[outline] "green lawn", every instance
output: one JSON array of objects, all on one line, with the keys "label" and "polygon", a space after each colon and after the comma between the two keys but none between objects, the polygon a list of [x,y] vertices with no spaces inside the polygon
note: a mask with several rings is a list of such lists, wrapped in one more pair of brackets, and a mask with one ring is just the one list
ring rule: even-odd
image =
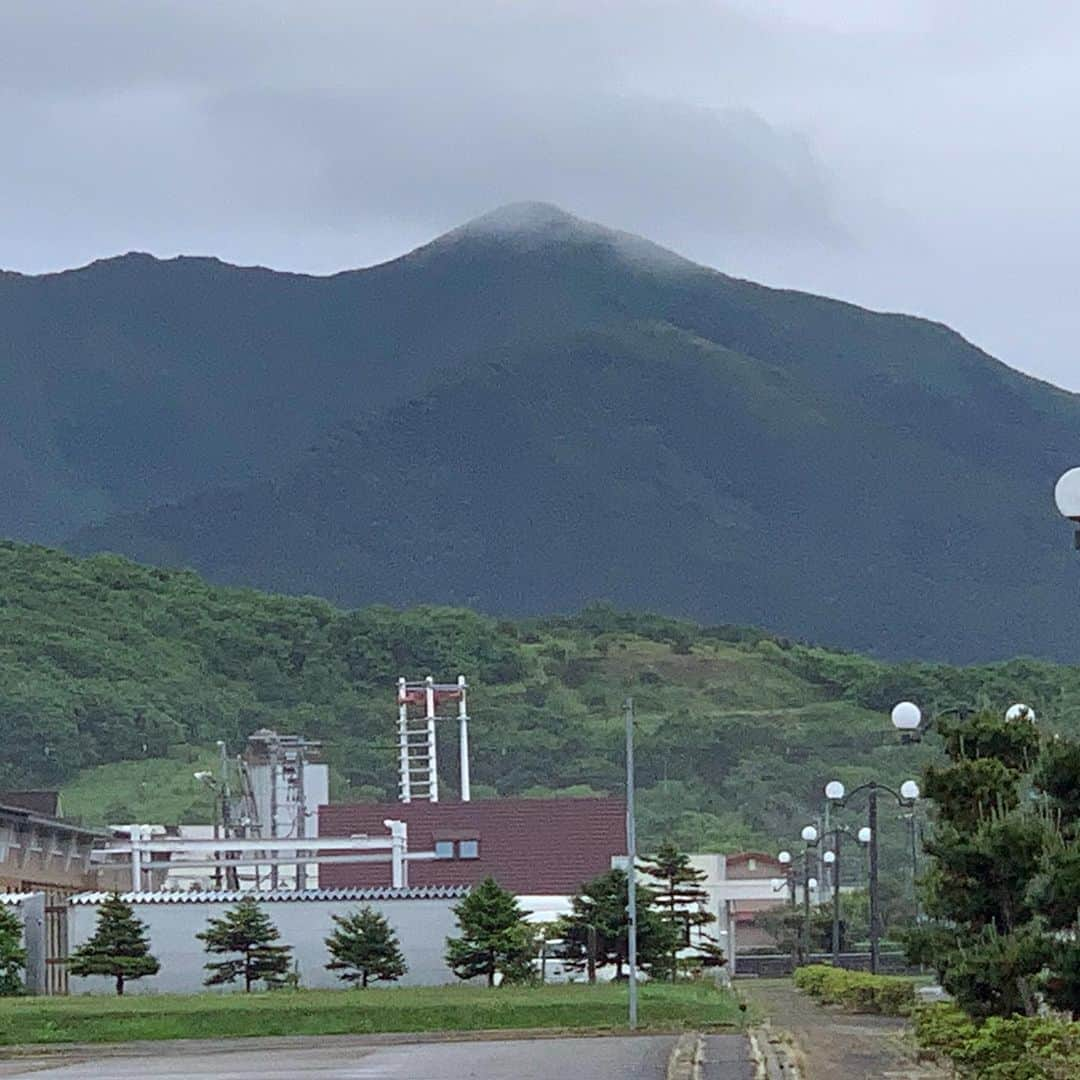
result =
[{"label": "green lawn", "polygon": [[[126,1041],[130,1040],[306,1034],[355,1034],[390,1032],[474,1031],[488,1029],[613,1029],[626,1026],[627,996],[626,986],[580,984],[527,988],[450,987],[322,991],[109,997],[88,995],[63,998],[0,999],[0,1044]],[[657,1029],[704,1028],[740,1025],[743,1016],[735,996],[707,985],[644,985],[640,991],[640,1026]]]}]

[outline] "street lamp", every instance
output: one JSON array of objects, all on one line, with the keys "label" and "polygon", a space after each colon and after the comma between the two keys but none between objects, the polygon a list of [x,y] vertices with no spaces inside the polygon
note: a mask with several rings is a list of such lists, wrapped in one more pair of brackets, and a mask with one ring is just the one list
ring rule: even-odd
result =
[{"label": "street lamp", "polygon": [[1004,717],[1005,721],[1010,723],[1015,722],[1025,721],[1029,723],[1035,723],[1036,719],[1035,711],[1028,705],[1020,703],[1016,703],[1007,710]]},{"label": "street lamp", "polygon": [[[1064,473],[1059,479],[1055,487],[1055,501],[1060,514],[1076,523],[1080,523],[1080,468],[1073,468]],[[1077,529],[1075,543],[1078,550],[1080,550],[1080,529]]]},{"label": "street lamp", "polygon": [[891,715],[891,721],[895,729],[900,732],[902,742],[907,743],[919,741],[924,731],[928,729],[929,725],[924,728],[922,713],[919,707],[911,701],[901,701],[892,708]]},{"label": "street lamp", "polygon": [[817,846],[819,841],[819,831],[813,824],[808,824],[801,829],[801,837],[806,845],[804,853],[803,894],[803,952],[804,960],[809,960],[811,941],[811,916],[810,893],[817,888],[817,880],[811,876],[812,852]]},{"label": "street lamp", "polygon": [[918,796],[918,785],[912,780],[907,780],[901,787],[909,793],[905,795],[875,781],[862,784],[844,797],[834,801],[842,808],[854,797],[864,791],[868,794],[868,825],[859,831],[859,840],[868,844],[869,856],[869,891],[870,911],[869,915],[870,945],[870,969],[872,974],[876,974],[879,966],[880,934],[878,863],[878,832],[877,828],[878,810],[878,791],[884,791],[892,795],[901,807],[911,807]]}]

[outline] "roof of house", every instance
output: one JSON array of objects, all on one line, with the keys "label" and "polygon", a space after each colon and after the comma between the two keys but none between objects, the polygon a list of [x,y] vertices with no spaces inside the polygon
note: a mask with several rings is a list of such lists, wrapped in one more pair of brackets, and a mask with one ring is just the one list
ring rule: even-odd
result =
[{"label": "roof of house", "polygon": [[[297,890],[198,890],[132,891],[119,894],[122,901],[131,904],[170,904],[235,903],[246,898],[254,898],[260,903],[334,901],[381,901],[404,900],[455,899],[463,898],[470,891],[464,886],[447,886],[443,885],[400,888],[341,888]],[[69,904],[90,905],[102,903],[115,894],[105,891],[77,893],[69,898]]]},{"label": "roof of house", "polygon": [[0,802],[0,818],[5,818],[11,821],[26,823],[70,834],[75,834],[91,840],[106,839],[110,834],[104,830],[87,827],[72,821],[36,812],[21,806],[8,805]]},{"label": "roof of house", "polygon": [[[570,895],[585,882],[611,868],[612,858],[625,852],[625,801],[616,797],[536,799],[508,798],[467,802],[419,802],[322,806],[319,810],[319,836],[345,836],[359,833],[384,834],[384,820],[395,819],[407,822],[409,852],[430,851],[439,840],[453,842],[454,858],[408,862],[409,881],[415,884],[450,883],[472,885],[490,874],[504,887],[518,894]],[[320,882],[324,887],[384,884],[389,874],[389,865],[373,863],[339,863],[320,866]],[[460,840],[478,839],[478,858],[460,858]]]},{"label": "roof of house", "polygon": [[40,815],[51,817],[58,817],[60,813],[60,793],[55,790],[24,790],[20,791],[0,791],[0,805],[27,810]]}]

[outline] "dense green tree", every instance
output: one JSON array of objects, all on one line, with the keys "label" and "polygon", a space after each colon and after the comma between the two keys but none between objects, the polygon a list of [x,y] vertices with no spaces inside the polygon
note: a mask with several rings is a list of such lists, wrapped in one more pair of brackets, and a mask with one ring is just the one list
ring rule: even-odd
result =
[{"label": "dense green tree", "polygon": [[246,993],[250,991],[254,982],[262,981],[271,987],[280,985],[286,977],[289,969],[291,946],[274,944],[281,938],[278,930],[253,897],[246,896],[220,918],[210,918],[207,929],[195,936],[205,943],[206,952],[213,954],[236,954],[225,960],[207,963],[204,968],[211,973],[205,980],[206,985],[229,984],[242,977]]},{"label": "dense green tree", "polygon": [[[628,879],[625,870],[613,869],[585,883],[571,901],[572,911],[562,919],[561,931],[567,942],[576,949],[580,963],[584,964],[591,937],[595,937],[597,964],[615,964],[617,978],[623,977],[627,963],[629,942]],[[638,884],[635,891],[637,910],[637,966],[653,975],[670,974],[673,954],[680,942],[680,931],[655,907],[656,891]]]},{"label": "dense green tree", "polygon": [[146,925],[136,917],[131,906],[114,893],[100,907],[97,914],[97,924],[94,934],[72,954],[68,970],[72,975],[81,976],[101,975],[114,978],[117,996],[123,995],[126,982],[155,974],[160,970],[159,961],[151,955]]},{"label": "dense green tree", "polygon": [[458,978],[469,979],[484,976],[489,986],[494,986],[496,974],[501,974],[504,982],[521,981],[529,977],[532,946],[529,927],[525,920],[525,914],[513,894],[503,888],[490,876],[479,883],[454,909],[459,924],[460,936],[447,939],[446,961]]},{"label": "dense green tree", "polygon": [[913,959],[934,964],[943,985],[973,1018],[1035,1013],[1042,993],[1057,1006],[1075,1011],[1080,1003],[1080,965],[1074,945],[1080,901],[1080,857],[1076,844],[1076,786],[1080,784],[1080,751],[1066,739],[1041,740],[1036,726],[1025,720],[1008,722],[997,713],[986,711],[941,724],[948,763],[927,768],[923,794],[936,803],[937,823],[925,847],[932,861],[925,878],[925,904],[932,921],[911,934],[908,953]]},{"label": "dense green tree", "polygon": [[367,988],[370,981],[395,981],[407,973],[407,966],[397,937],[386,918],[369,905],[365,905],[353,913],[333,916],[336,929],[324,940],[333,959],[325,967],[337,972],[340,979]]},{"label": "dense green tree", "polygon": [[21,921],[12,909],[0,905],[0,996],[14,996],[22,993],[24,989],[23,977],[26,961],[26,951],[23,945],[23,929]]}]

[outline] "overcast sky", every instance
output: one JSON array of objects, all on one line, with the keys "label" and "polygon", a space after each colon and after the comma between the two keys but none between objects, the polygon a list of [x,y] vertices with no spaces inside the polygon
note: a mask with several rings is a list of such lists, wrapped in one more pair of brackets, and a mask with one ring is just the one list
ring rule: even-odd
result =
[{"label": "overcast sky", "polygon": [[0,15],[0,267],[31,272],[65,268],[126,250],[217,255],[230,261],[323,273],[385,260],[501,203],[534,198],[648,237],[729,273],[940,319],[1013,366],[1080,391],[1080,139],[1080,6],[1068,0],[547,0],[537,2],[367,0],[2,0]]}]

